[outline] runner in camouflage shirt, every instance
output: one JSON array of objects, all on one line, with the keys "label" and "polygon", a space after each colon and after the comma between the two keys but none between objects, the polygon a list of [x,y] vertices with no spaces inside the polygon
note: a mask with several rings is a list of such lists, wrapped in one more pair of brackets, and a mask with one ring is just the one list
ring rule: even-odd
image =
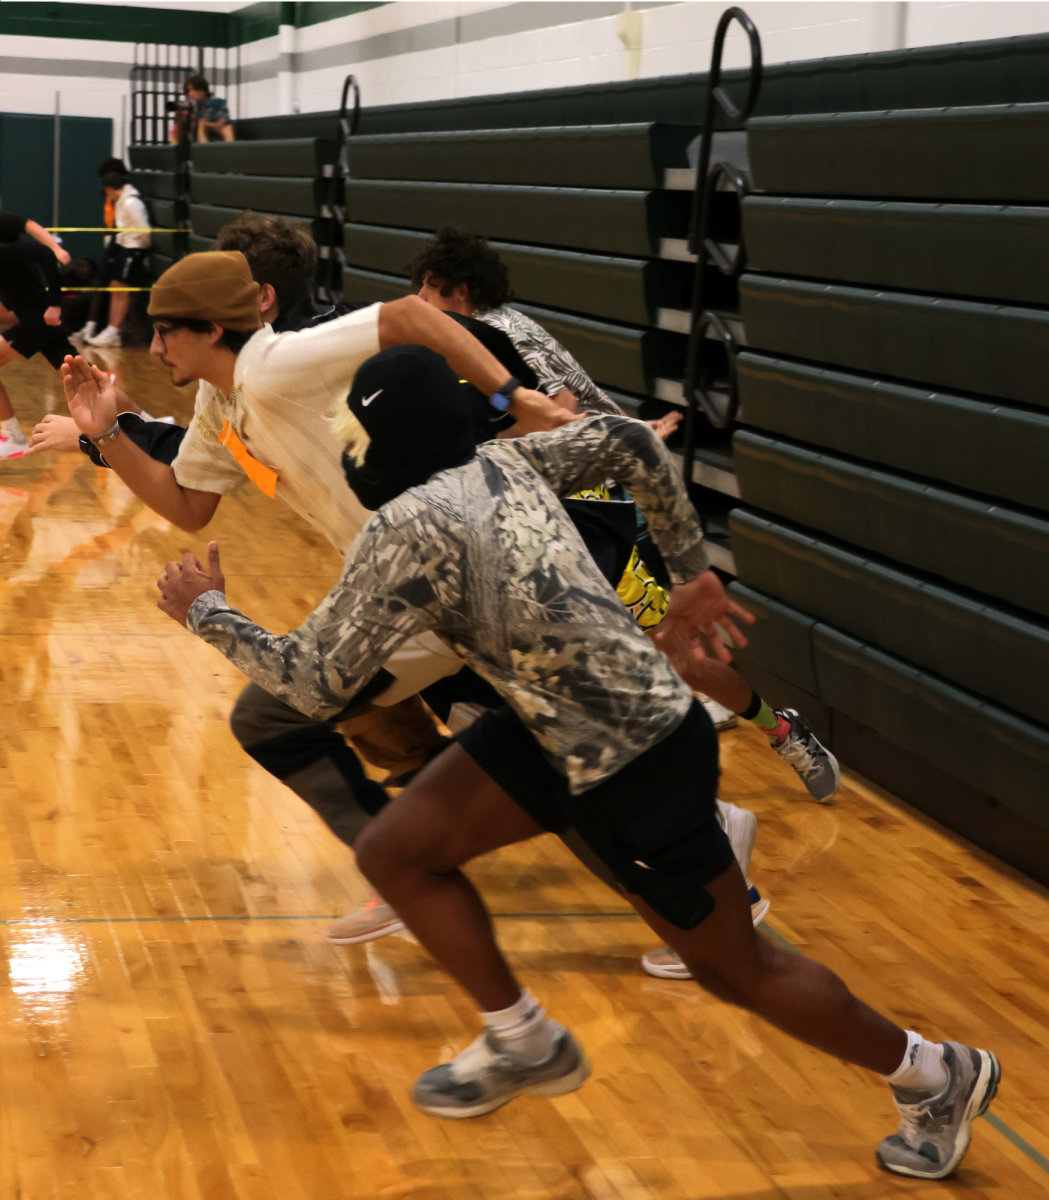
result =
[{"label": "runner in camouflage shirt", "polygon": [[690,707],[692,695],[665,657],[649,641],[596,569],[558,498],[613,477],[629,489],[647,517],[675,583],[691,579],[707,567],[700,525],[667,451],[645,423],[599,414],[550,434],[486,443],[469,463],[404,492],[371,519],[352,548],[343,577],[298,631],[280,638],[256,626],[213,591],[198,597],[189,612],[189,627],[264,688],[318,720],[339,713],[408,636],[425,629],[436,632],[507,699],[576,795],[609,777],[674,730]]}]

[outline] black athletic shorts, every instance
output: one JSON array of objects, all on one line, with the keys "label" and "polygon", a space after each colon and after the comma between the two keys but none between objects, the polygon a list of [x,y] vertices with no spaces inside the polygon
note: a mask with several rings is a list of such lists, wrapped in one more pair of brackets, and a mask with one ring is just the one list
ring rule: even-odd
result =
[{"label": "black athletic shorts", "polygon": [[499,786],[544,829],[560,834],[573,827],[608,866],[627,892],[639,895],[655,912],[679,928],[692,929],[711,913],[714,904],[704,886],[724,872],[734,860],[729,841],[717,821],[718,742],[714,728],[702,705],[696,701],[673,732],[607,780],[577,796],[570,795],[566,778],[550,765],[534,737],[508,705],[488,712],[456,737],[460,745]]},{"label": "black athletic shorts", "polygon": [[50,326],[44,320],[44,308],[35,308],[18,314],[20,322],[0,332],[0,336],[19,354],[27,360],[40,352],[56,370],[61,367],[66,355],[75,355],[79,352],[69,341],[61,326]]},{"label": "black athletic shorts", "polygon": [[148,281],[147,257],[151,251],[144,248],[127,248],[118,245],[107,251],[102,261],[99,277],[101,287],[121,284],[131,287],[144,286]]}]

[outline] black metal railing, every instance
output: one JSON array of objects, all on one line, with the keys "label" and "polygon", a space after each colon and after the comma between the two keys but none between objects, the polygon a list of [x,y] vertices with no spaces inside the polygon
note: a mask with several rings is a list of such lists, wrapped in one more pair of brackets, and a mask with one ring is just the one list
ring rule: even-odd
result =
[{"label": "black metal railing", "polygon": [[[736,276],[742,271],[744,260],[742,243],[732,252],[727,251],[724,244],[709,236],[715,193],[728,187],[738,191],[741,199],[748,189],[745,175],[729,163],[710,164],[715,122],[719,109],[732,123],[742,125],[755,107],[762,82],[762,59],[760,37],[751,19],[741,8],[733,6],[722,14],[716,30],[710,66],[689,237],[689,251],[697,257],[684,388],[686,408],[683,461],[684,478],[691,482],[697,434],[697,418],[700,412],[715,429],[726,429],[732,424],[739,406],[736,385],[736,342],[724,317],[706,308],[708,264],[725,275]],[[742,106],[738,108],[720,85],[723,48],[729,25],[735,20],[748,36],[751,61],[747,94]]]},{"label": "black metal railing", "polygon": [[[341,295],[342,285],[341,274],[343,227],[345,220],[344,195],[345,180],[349,177],[348,143],[357,130],[360,119],[360,89],[354,75],[350,74],[344,80],[340,104],[336,136],[336,158],[333,166],[327,206],[330,223],[328,245],[328,263],[325,278],[325,286],[329,303]],[[353,95],[352,111],[347,110],[351,88]]]},{"label": "black metal railing", "polygon": [[171,140],[177,104],[185,99],[183,88],[186,78],[194,73],[204,75],[217,95],[225,99],[234,119],[240,118],[240,48],[219,48],[169,44],[136,43],[130,72],[131,98],[129,145],[165,145]]}]

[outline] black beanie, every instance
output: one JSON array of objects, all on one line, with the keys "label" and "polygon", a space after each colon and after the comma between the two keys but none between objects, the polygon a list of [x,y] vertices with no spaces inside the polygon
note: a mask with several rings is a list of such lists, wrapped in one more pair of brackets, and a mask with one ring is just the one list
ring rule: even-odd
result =
[{"label": "black beanie", "polygon": [[351,453],[344,453],[343,464],[347,482],[365,508],[376,510],[411,487],[425,483],[432,475],[467,463],[476,453],[471,407],[462,385],[443,357],[422,345],[400,345],[383,351],[367,360],[358,370],[346,403],[370,439],[364,459],[358,466]]}]

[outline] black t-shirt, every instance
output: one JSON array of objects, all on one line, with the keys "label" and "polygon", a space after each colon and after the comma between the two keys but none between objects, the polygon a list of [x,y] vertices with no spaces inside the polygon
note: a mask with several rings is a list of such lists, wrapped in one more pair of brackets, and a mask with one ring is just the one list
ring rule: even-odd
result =
[{"label": "black t-shirt", "polygon": [[34,241],[22,242],[18,240],[26,225],[26,217],[8,213],[0,213],[0,302],[23,320],[35,313],[41,315],[44,308],[61,304],[60,280],[57,260],[50,249]]}]

